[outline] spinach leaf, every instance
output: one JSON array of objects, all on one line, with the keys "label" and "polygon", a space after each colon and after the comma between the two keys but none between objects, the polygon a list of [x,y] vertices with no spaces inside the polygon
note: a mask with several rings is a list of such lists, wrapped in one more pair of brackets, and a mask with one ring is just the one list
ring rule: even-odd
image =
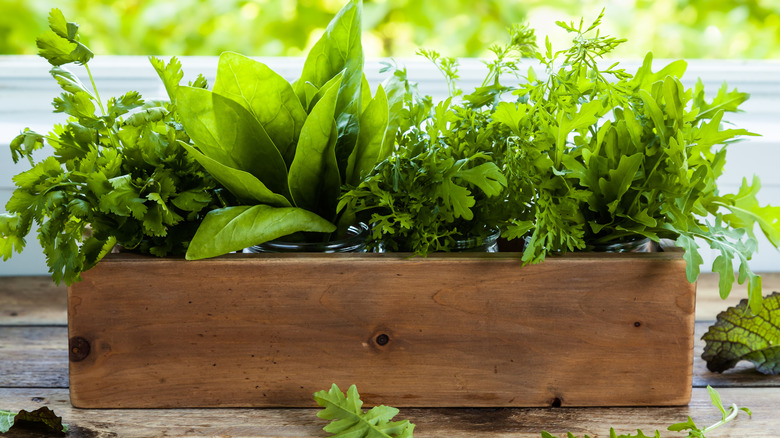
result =
[{"label": "spinach leaf", "polygon": [[343,71],[345,76],[341,80],[335,112],[338,138],[335,148],[340,175],[347,176],[347,161],[356,146],[360,129],[359,122],[364,59],[361,40],[362,12],[362,1],[350,0],[329,24],[323,35],[312,48],[307,57],[300,77],[295,85],[295,91],[302,104],[306,104],[305,84],[310,83],[319,89],[323,87],[329,80]]},{"label": "spinach leaf", "polygon": [[333,117],[338,93],[338,87],[334,85],[316,105],[306,120],[302,129],[294,160],[291,165],[289,175],[289,185],[295,205],[302,208],[315,212],[326,218],[334,218],[336,211],[336,203],[340,190],[341,179],[335,153],[335,149],[337,134]]},{"label": "spinach leaf", "polygon": [[368,103],[360,117],[361,130],[359,134],[357,147],[350,158],[351,166],[348,166],[347,184],[356,185],[368,174],[375,164],[384,160],[390,151],[390,147],[384,147],[389,115],[387,97],[383,88],[379,86],[375,96]]},{"label": "spinach leaf", "polygon": [[262,63],[232,52],[225,52],[220,56],[217,73],[217,79],[214,84],[213,92],[234,100],[250,112],[265,130],[289,166],[294,156],[297,140],[307,115],[289,82]]},{"label": "spinach leaf", "polygon": [[[253,175],[271,190],[286,197],[290,195],[287,185],[287,167],[282,156],[264,129],[247,110],[237,103],[230,99],[204,89],[189,87],[179,87],[177,94],[178,109],[184,126],[189,136],[204,155],[226,166],[244,170]],[[229,184],[229,181],[220,182]]]},{"label": "spinach leaf", "polygon": [[279,208],[260,204],[261,205],[227,207],[210,211],[204,219],[192,240],[186,255],[187,260],[194,260],[216,256],[239,250],[263,242],[298,232],[308,232],[331,233],[336,227],[326,220],[311,212],[300,208],[290,207]]}]

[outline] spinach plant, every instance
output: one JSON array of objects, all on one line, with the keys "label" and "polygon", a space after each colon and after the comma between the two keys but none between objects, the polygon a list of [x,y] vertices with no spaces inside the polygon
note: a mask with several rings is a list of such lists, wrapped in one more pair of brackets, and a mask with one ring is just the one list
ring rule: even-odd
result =
[{"label": "spinach plant", "polygon": [[361,42],[361,0],[352,0],[340,10],[307,56],[300,79],[291,84],[262,63],[234,53],[225,53],[220,56],[216,80],[213,90],[191,87],[172,87],[168,89],[171,98],[178,106],[182,122],[194,145],[181,144],[218,181],[236,197],[236,204],[209,212],[187,250],[188,260],[215,256],[280,237],[296,234],[303,239],[325,240],[339,228],[346,229],[355,218],[348,210],[337,214],[337,202],[342,184],[355,183],[389,153],[389,142],[385,139],[390,119],[387,95],[381,85],[373,97],[363,75],[364,57]]},{"label": "spinach plant", "polygon": [[[49,18],[50,30],[38,38],[39,54],[54,65],[50,72],[64,92],[53,101],[55,112],[68,114],[70,118],[45,136],[27,129],[11,142],[11,153],[14,163],[25,157],[33,167],[13,177],[16,187],[6,206],[8,213],[0,215],[0,252],[5,260],[11,257],[13,251],[21,252],[34,221],[38,226],[38,236],[54,281],[70,284],[79,279],[81,272],[91,268],[117,244],[125,248],[161,256],[184,253],[206,211],[219,206],[213,179],[179,145],[190,141],[178,120],[175,107],[169,102],[145,101],[135,90],[102,102],[88,66],[94,54],[79,41],[78,24],[67,22],[60,10],[52,9]],[[155,60],[161,72],[172,81],[181,79],[180,65],[174,59],[167,65]],[[78,77],[63,66],[72,63],[82,65],[90,77],[91,87],[85,86]],[[32,155],[46,144],[51,146],[53,154],[39,161]],[[192,86],[206,86],[201,77]]]}]

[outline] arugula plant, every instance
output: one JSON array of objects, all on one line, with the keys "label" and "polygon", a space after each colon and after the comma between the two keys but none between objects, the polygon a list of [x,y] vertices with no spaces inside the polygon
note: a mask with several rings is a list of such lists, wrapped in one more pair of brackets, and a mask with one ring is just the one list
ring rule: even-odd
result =
[{"label": "arugula plant", "polygon": [[515,102],[500,102],[494,105],[494,118],[511,129],[515,139],[505,151],[504,170],[511,186],[515,180],[532,189],[529,218],[508,217],[505,238],[528,237],[522,260],[537,263],[548,254],[587,249],[596,244],[645,237],[657,242],[668,238],[685,251],[688,281],[696,281],[703,261],[694,238],[700,238],[719,253],[712,270],[720,274],[720,295],[727,296],[733,283],[736,260],[740,284],[747,280],[751,307],[758,311],[761,299],[761,278],[750,270],[748,262],[756,248],[756,225],[775,247],[780,246],[780,207],[760,206],[756,197],[761,183],[755,177],[752,183],[744,182],[737,194],[721,194],[716,179],[722,174],[728,145],[740,136],[755,135],[743,129],[723,129],[724,114],[736,111],[749,96],[723,86],[712,100],[706,100],[701,80],[691,90],[679,82],[687,67],[684,61],[674,62],[657,71],[652,71],[652,53],[634,75],[614,65],[604,68],[596,61],[624,41],[601,35],[598,29],[604,11],[591,26],[557,23],[574,36],[572,48],[554,53],[548,39],[545,52],[534,51],[534,57],[546,69],[546,77],[537,76],[532,68],[513,90]]},{"label": "arugula plant", "polygon": [[[175,106],[169,102],[145,101],[135,90],[102,102],[88,65],[94,54],[79,41],[78,24],[67,22],[60,10],[52,9],[48,19],[51,30],[38,37],[39,54],[53,65],[51,73],[64,92],[53,100],[54,112],[69,114],[70,118],[45,136],[27,129],[10,143],[14,163],[26,157],[32,168],[13,177],[16,187],[6,206],[8,213],[0,215],[0,254],[6,259],[23,248],[33,222],[38,224],[38,236],[54,281],[70,284],[80,278],[80,273],[92,267],[117,244],[125,248],[159,256],[184,253],[206,211],[219,206],[214,182],[179,145],[190,141],[178,120]],[[167,65],[154,61],[170,84],[181,79],[180,64],[174,59]],[[90,78],[91,87],[85,86],[78,77],[63,66],[72,63],[83,66]],[[39,161],[32,154],[46,144],[52,147],[54,153]],[[205,81],[200,77],[192,86],[205,87]]]},{"label": "arugula plant", "polygon": [[213,90],[191,87],[168,87],[169,96],[177,104],[182,122],[194,145],[181,144],[218,181],[236,197],[236,204],[209,212],[191,242],[186,257],[191,260],[211,257],[286,236],[324,242],[337,229],[346,229],[355,219],[350,211],[336,212],[337,202],[342,184],[354,184],[389,153],[390,139],[386,139],[390,118],[388,97],[381,85],[373,96],[363,75],[363,54],[361,42],[361,0],[351,0],[336,15],[308,55],[299,79],[292,85],[261,62],[230,52],[221,54]]}]

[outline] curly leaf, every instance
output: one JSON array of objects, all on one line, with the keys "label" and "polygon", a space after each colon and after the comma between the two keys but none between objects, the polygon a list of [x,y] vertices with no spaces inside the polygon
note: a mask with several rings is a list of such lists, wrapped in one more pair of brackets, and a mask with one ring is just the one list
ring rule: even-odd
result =
[{"label": "curly leaf", "polygon": [[706,343],[702,357],[707,363],[708,369],[715,372],[722,372],[733,367],[741,360],[747,360],[754,363],[758,371],[765,374],[780,375],[780,293],[775,292],[763,299],[763,304],[759,312],[749,311],[747,300],[743,300],[736,306],[730,308],[719,314],[715,323],[702,338]]},{"label": "curly leaf", "polygon": [[50,11],[49,19],[50,31],[46,32],[37,38],[36,42],[39,49],[39,55],[45,58],[51,64],[57,66],[73,62],[80,64],[86,64],[94,55],[88,48],[78,41],[78,34],[77,36],[78,24],[67,22],[62,12],[55,8]]},{"label": "curly leaf", "polygon": [[52,410],[47,407],[42,407],[33,411],[22,410],[16,413],[0,410],[0,433],[6,433],[14,426],[26,423],[43,423],[54,431],[64,433],[68,433],[68,425],[61,422],[62,418],[56,415]]},{"label": "curly leaf", "polygon": [[177,91],[180,83],[183,77],[183,73],[181,64],[177,57],[172,57],[167,64],[161,59],[151,56],[149,58],[150,62],[157,72],[165,87],[167,93],[171,102],[175,102]]},{"label": "curly leaf", "polygon": [[363,403],[360,398],[355,385],[351,386],[346,395],[334,383],[329,391],[320,391],[314,394],[314,398],[318,405],[325,408],[317,413],[318,417],[327,420],[335,420],[323,428],[326,432],[333,434],[332,437],[352,438],[412,438],[415,425],[407,420],[391,422],[390,420],[398,414],[399,410],[395,408],[382,405],[374,407],[365,414],[361,408]]},{"label": "curly leaf", "polygon": [[191,242],[186,254],[187,260],[195,260],[217,256],[299,232],[312,232],[331,233],[336,230],[334,225],[314,213],[298,208],[291,207],[277,208],[266,205],[245,206],[229,207],[210,211],[203,220]]}]

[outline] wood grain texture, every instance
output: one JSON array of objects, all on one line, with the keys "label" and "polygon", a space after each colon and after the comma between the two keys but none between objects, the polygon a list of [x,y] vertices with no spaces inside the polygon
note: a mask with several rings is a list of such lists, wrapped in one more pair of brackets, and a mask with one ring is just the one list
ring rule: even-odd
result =
[{"label": "wood grain texture", "polygon": [[[63,388],[68,386],[68,347],[66,327],[0,327],[0,349],[2,360],[0,360],[0,387],[37,388]],[[705,363],[700,357],[705,343],[700,338],[708,329],[710,322],[697,322],[695,332],[693,383],[693,388],[710,386],[719,387],[780,387],[780,376],[767,376],[757,372],[749,362],[742,362],[735,369],[722,373],[713,373],[707,370]]]},{"label": "wood grain texture", "polygon": [[[181,436],[277,437],[323,437],[327,435],[321,429],[327,422],[316,417],[316,409],[184,409],[162,410],[128,409],[104,410],[74,408],[69,404],[67,391],[59,389],[0,389],[0,399],[9,410],[30,409],[48,405],[70,425],[72,437],[123,437]],[[700,424],[713,424],[721,415],[711,406],[707,390],[698,388],[693,390],[690,405],[681,407],[647,408],[412,408],[402,409],[397,418],[410,420],[416,424],[415,438],[480,438],[539,438],[542,429],[563,437],[568,430],[580,437],[586,433],[595,438],[608,436],[609,427],[614,427],[618,433],[635,433],[638,427],[648,434],[657,428],[663,432],[668,425],[685,420],[689,415]],[[778,423],[777,410],[780,405],[780,388],[724,388],[719,390],[724,403],[750,407],[754,413],[752,419],[741,415],[733,422],[712,433],[719,438],[776,438]],[[38,436],[19,433],[17,437]]]},{"label": "wood grain texture", "polygon": [[65,327],[0,327],[0,387],[29,387],[68,388],[67,364],[68,363],[67,334]]},{"label": "wood grain texture", "polygon": [[50,277],[36,276],[11,276],[7,277],[0,277],[0,325],[49,325],[54,324],[65,325],[67,318],[67,289],[65,285],[56,286]]},{"label": "wood grain texture", "polygon": [[238,255],[196,262],[122,255],[108,257],[69,290],[69,339],[82,338],[89,346],[89,354],[70,363],[71,399],[77,407],[133,407],[312,406],[311,394],[335,382],[343,387],[356,383],[368,404],[379,401],[397,406],[498,406],[683,405],[690,398],[694,320],[694,286],[685,281],[684,262],[678,253],[583,255],[550,258],[546,263],[523,267],[519,259],[507,254],[452,255],[415,258],[386,254],[352,255]]}]

